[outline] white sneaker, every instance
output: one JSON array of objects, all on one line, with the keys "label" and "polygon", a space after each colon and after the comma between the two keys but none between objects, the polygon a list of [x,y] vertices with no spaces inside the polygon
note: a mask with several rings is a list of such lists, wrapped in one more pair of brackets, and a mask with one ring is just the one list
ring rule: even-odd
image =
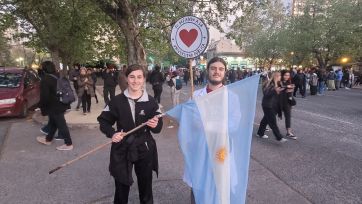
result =
[{"label": "white sneaker", "polygon": [[67,145],[66,144],[56,147],[57,150],[64,151],[68,151],[73,149],[73,145]]},{"label": "white sneaker", "polygon": [[268,135],[264,135],[262,136],[257,134],[257,137],[259,137],[263,139],[268,139],[269,138]]},{"label": "white sneaker", "polygon": [[287,139],[283,138],[280,140],[278,140],[278,142],[283,143],[287,142]]},{"label": "white sneaker", "polygon": [[46,145],[51,145],[51,142],[46,141],[46,137],[42,136],[39,136],[35,139],[40,143]]},{"label": "white sneaker", "polygon": [[40,128],[40,132],[45,135],[48,135],[48,133],[44,131],[41,129]]}]

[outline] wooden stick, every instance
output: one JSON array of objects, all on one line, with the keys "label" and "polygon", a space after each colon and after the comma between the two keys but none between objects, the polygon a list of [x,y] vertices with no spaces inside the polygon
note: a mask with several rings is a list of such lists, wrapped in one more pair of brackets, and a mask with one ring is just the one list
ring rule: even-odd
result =
[{"label": "wooden stick", "polygon": [[190,98],[193,99],[194,85],[194,79],[193,72],[192,63],[192,59],[187,60],[189,61],[190,78],[191,86],[191,94]]},{"label": "wooden stick", "polygon": [[[69,165],[91,154],[107,146],[113,142],[111,141],[108,142],[104,144],[100,145],[97,147],[79,156],[74,159],[67,162],[49,171],[49,174],[51,174],[55,172],[56,171],[60,170],[60,169]],[[148,123],[147,122],[140,124],[140,125],[126,133],[124,136],[126,136],[138,130],[143,127]],[[162,117],[166,114],[161,114],[156,117]]]}]

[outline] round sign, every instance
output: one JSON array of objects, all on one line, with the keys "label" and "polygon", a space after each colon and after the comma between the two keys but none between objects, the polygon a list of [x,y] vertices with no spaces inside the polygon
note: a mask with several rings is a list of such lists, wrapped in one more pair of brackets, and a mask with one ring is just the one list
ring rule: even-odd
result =
[{"label": "round sign", "polygon": [[209,32],[207,27],[205,23],[200,19],[196,17],[192,16],[185,16],[178,20],[174,25],[172,29],[171,36],[171,42],[172,46],[176,53],[182,57],[189,58],[195,58],[202,54],[206,49],[208,45],[209,37]]}]

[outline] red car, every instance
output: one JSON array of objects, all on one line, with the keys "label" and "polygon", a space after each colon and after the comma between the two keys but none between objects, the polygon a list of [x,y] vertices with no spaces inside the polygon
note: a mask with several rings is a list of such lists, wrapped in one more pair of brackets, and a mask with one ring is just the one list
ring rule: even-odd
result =
[{"label": "red car", "polygon": [[40,79],[36,72],[31,69],[4,67],[0,67],[0,117],[9,116],[17,116],[26,117],[28,113],[28,109],[34,107],[39,103],[40,97]]}]

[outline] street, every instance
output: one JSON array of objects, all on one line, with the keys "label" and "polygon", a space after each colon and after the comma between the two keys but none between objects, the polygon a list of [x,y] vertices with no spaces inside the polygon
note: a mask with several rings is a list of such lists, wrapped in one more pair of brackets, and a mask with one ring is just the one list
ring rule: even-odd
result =
[{"label": "street", "polygon": [[[253,136],[247,203],[329,203],[346,203],[357,204],[362,203],[362,117],[362,89],[345,90],[336,91],[328,91],[325,96],[308,96],[304,99],[299,96],[297,100],[297,105],[292,112],[292,129],[298,140],[289,140],[283,144],[277,143],[271,131],[266,132],[270,139],[261,139]],[[50,146],[42,146],[36,143],[35,137],[40,135],[39,129],[41,125],[29,119],[14,119],[6,118],[0,120],[0,142],[5,142],[2,146],[0,158],[0,203],[89,203],[93,204],[112,203],[114,187],[113,181],[108,172],[109,148],[106,148],[51,175],[47,175],[49,170],[88,151],[94,147],[108,141],[98,128],[90,127],[74,128],[70,130],[76,148],[69,152],[60,152],[55,150],[54,144]],[[154,175],[154,195],[155,203],[168,204],[189,203],[190,197],[190,189],[182,182],[183,166],[183,160],[177,142],[177,124],[166,117],[162,133],[154,136],[158,145],[160,168],[159,179]],[[259,90],[254,130],[254,134],[263,115],[261,107],[261,94]],[[162,99],[164,110],[168,110],[171,106],[170,92],[165,84]],[[139,203],[137,186],[133,184],[130,195],[130,203]],[[183,86],[181,100],[186,100],[189,96],[189,87]],[[286,134],[284,120],[278,122],[282,134]],[[56,141],[57,146],[62,143]]]}]

